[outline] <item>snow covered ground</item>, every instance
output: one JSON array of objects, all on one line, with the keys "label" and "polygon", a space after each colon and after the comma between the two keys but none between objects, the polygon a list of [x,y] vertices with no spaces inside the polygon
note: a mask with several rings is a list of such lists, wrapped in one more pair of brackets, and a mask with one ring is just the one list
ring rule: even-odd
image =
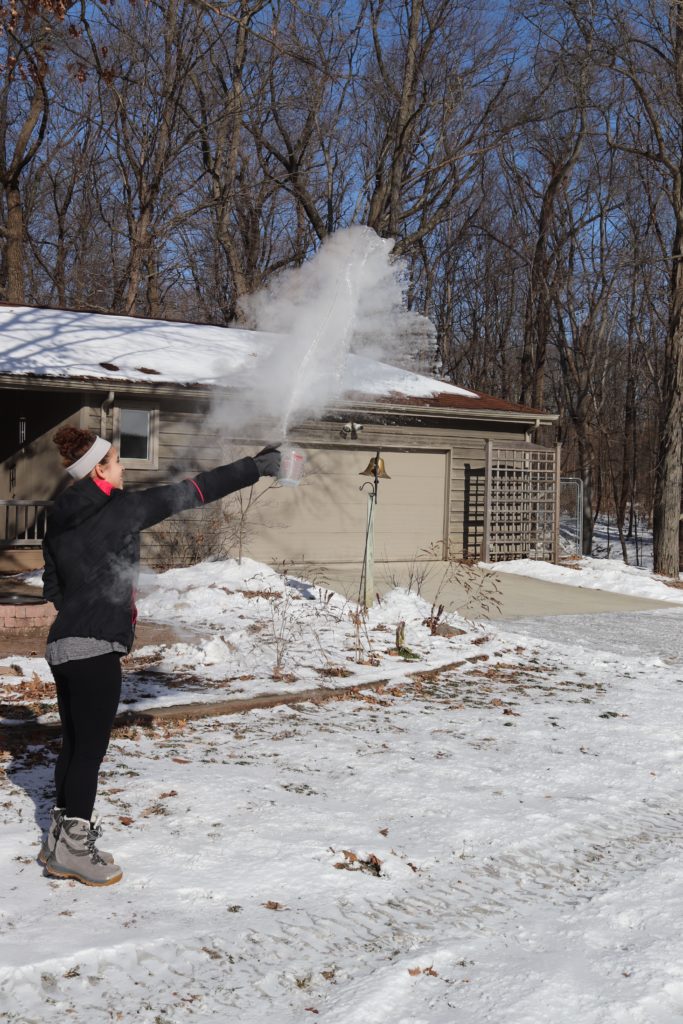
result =
[{"label": "snow covered ground", "polygon": [[[622,550],[614,517],[609,517],[603,514],[599,516],[595,523],[593,535],[593,556],[597,558],[603,558],[623,560]],[[641,565],[651,569],[653,564],[653,544],[652,529],[648,528],[647,521],[639,519],[630,538],[628,536],[627,522],[625,532],[625,541],[630,565]]]},{"label": "snow covered ground", "polygon": [[[425,622],[433,609],[425,600],[396,588],[371,610],[365,623],[354,618],[356,604],[331,591],[278,574],[267,566],[245,558],[240,565],[234,560],[206,562],[191,568],[141,576],[138,603],[140,619],[170,624],[185,637],[180,643],[139,647],[124,661],[122,705],[139,710],[177,704],[215,702],[222,699],[254,697],[264,693],[294,693],[318,687],[338,688],[381,680],[404,679],[407,670],[433,669],[461,658],[469,649],[473,637],[483,635],[484,627],[466,623],[457,616],[446,617],[460,637],[434,636]],[[0,659],[0,707],[4,707],[5,717],[0,713],[0,724],[12,724],[12,705],[26,706],[27,683],[31,681],[31,708],[42,723],[58,720],[51,674],[42,657]],[[395,634],[398,621],[405,621],[409,661],[395,653]],[[23,580],[38,583],[39,574],[32,574]]]},{"label": "snow covered ground", "polygon": [[[423,621],[430,609],[412,595],[396,591],[372,611],[357,663],[355,626],[342,599],[311,589],[313,600],[257,567],[215,563],[209,571],[181,570],[145,582],[144,615],[166,615],[205,634],[195,646],[146,652],[153,661],[128,664],[129,686],[152,686],[149,674],[208,677],[213,696],[302,687],[388,678],[384,691],[358,696],[120,733],[111,744],[97,804],[107,826],[102,846],[115,852],[124,869],[123,883],[101,891],[43,877],[34,860],[49,807],[52,746],[6,753],[0,791],[0,1010],[12,1024],[61,1020],[179,1024],[185,1021],[366,1024],[665,1024],[683,1019],[683,867],[683,755],[679,723],[683,712],[682,615],[677,609],[621,616],[600,617],[567,616],[474,626],[453,618],[462,635],[433,637]],[[43,692],[38,659],[14,660],[23,675],[0,663],[2,694]],[[390,653],[397,619],[406,620],[406,642],[421,658],[411,664]],[[284,615],[289,638],[276,676],[278,623]],[[206,699],[188,681],[172,697]],[[325,669],[353,671],[353,676],[319,674]]]},{"label": "snow covered ground", "polygon": [[[653,538],[652,529],[648,525],[647,520],[640,517],[634,522],[631,537],[628,536],[628,513],[624,532],[629,564],[652,569],[653,563]],[[594,524],[592,553],[594,558],[609,559],[623,561],[623,555],[615,517],[603,513],[598,516]],[[570,503],[568,507],[562,507],[560,522],[560,545],[566,555],[570,556],[580,553],[580,541],[578,536],[575,506]]]}]

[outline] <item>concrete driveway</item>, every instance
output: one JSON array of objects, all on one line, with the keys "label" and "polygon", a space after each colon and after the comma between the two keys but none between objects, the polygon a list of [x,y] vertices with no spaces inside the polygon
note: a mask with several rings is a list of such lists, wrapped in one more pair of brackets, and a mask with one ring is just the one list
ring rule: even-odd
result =
[{"label": "concrete driveway", "polygon": [[[680,604],[644,599],[586,588],[566,586],[517,575],[484,571],[474,566],[447,566],[442,562],[378,564],[375,568],[375,591],[381,595],[396,586],[409,587],[431,603],[444,605],[447,611],[456,611],[470,619],[510,619],[547,616],[646,611],[670,608],[681,610]],[[359,564],[325,566],[321,565],[290,567],[290,574],[315,582],[357,600],[361,568]]]}]

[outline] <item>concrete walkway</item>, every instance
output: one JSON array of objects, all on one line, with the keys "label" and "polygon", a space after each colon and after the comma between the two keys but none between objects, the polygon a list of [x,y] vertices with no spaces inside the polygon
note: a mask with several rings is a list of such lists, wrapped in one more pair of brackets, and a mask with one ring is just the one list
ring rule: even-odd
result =
[{"label": "concrete walkway", "polygon": [[[409,587],[431,603],[444,605],[447,611],[456,611],[473,620],[485,618],[494,620],[531,617],[619,612],[652,611],[660,608],[681,608],[681,604],[633,597],[592,589],[562,585],[514,574],[487,572],[474,566],[454,566],[455,572],[446,570],[443,562],[393,563],[375,566],[375,591],[381,595],[396,586]],[[292,567],[289,574],[310,580],[355,600],[358,596],[360,565],[349,564],[325,567],[320,565]]]},{"label": "concrete walkway", "polygon": [[668,666],[683,667],[683,605],[676,608],[656,606],[652,609],[613,613],[549,616],[511,619],[504,624],[505,632],[566,645],[571,648],[579,646],[584,650],[594,651],[601,659],[611,654],[623,659],[633,659],[640,663],[658,659]]}]

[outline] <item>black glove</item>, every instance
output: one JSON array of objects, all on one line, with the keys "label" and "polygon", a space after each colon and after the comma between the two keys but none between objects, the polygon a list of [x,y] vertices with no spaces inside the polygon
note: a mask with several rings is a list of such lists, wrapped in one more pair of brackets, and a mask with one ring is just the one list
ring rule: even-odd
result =
[{"label": "black glove", "polygon": [[267,446],[257,453],[253,458],[259,471],[260,476],[264,476],[277,477],[280,470],[281,454],[277,446]]}]

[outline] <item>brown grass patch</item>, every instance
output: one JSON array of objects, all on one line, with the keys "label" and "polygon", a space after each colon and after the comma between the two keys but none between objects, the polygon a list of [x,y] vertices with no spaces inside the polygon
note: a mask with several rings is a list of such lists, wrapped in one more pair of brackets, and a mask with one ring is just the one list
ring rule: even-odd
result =
[{"label": "brown grass patch", "polygon": [[327,667],[316,669],[317,673],[323,677],[340,678],[346,678],[355,674],[353,670],[340,666],[331,666]]}]

